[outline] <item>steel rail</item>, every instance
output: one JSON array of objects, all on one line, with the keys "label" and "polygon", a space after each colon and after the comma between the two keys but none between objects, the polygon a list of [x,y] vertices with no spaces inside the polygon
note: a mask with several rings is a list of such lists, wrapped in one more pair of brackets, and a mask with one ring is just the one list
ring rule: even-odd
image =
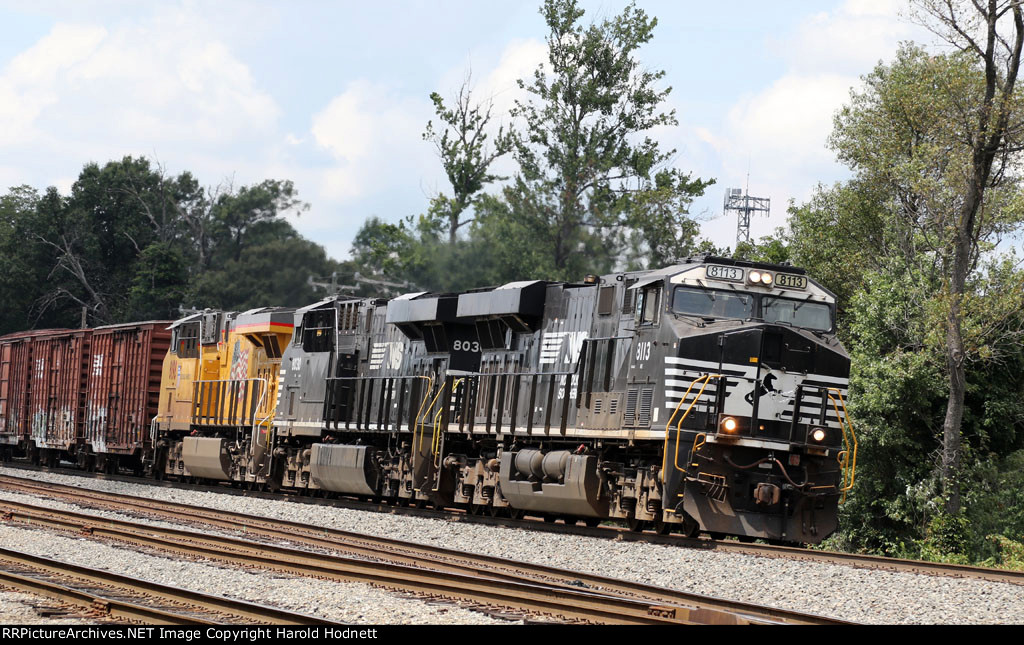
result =
[{"label": "steel rail", "polygon": [[340,530],[171,502],[139,498],[135,496],[91,490],[0,475],[0,487],[15,489],[35,494],[55,494],[79,504],[99,504],[111,509],[134,512],[224,528],[251,536],[280,540],[315,548],[346,552],[363,557],[388,560],[407,565],[522,582],[527,579],[577,590],[582,588],[663,605],[675,605],[703,612],[701,620],[705,622],[720,620],[713,612],[722,612],[789,624],[834,624],[847,622],[799,612],[716,598],[596,575],[434,546]]},{"label": "steel rail", "polygon": [[503,517],[476,516],[457,510],[402,507],[352,499],[325,499],[246,491],[226,487],[153,480],[118,475],[88,474],[73,470],[33,467],[7,462],[1,466],[32,472],[52,472],[68,476],[105,480],[258,498],[284,500],[307,505],[320,505],[372,512],[380,512],[513,528],[549,533],[579,535],[617,541],[638,542],[712,551],[716,550],[734,553],[799,560],[860,568],[946,577],[981,580],[1024,586],[1024,571],[894,558],[884,556],[828,551],[799,547],[740,542],[726,539],[690,538],[677,535],[661,535],[651,532],[636,532],[617,526],[586,527]]},{"label": "steel rail", "polygon": [[340,624],[317,617],[244,601],[178,588],[4,548],[0,548],[0,585],[33,594],[45,596],[80,608],[89,613],[99,613],[113,618],[150,624],[166,624],[170,625],[201,624],[213,625],[239,622],[250,623],[301,625],[306,624]]},{"label": "steel rail", "polygon": [[536,615],[557,617],[563,620],[608,624],[747,624],[772,622],[758,617],[709,609],[659,604],[581,589],[487,577],[300,550],[222,536],[115,520],[85,514],[35,508],[31,505],[3,500],[0,504],[5,520],[72,531],[190,557],[199,557],[300,576],[367,583],[389,589],[478,604],[483,603]]}]

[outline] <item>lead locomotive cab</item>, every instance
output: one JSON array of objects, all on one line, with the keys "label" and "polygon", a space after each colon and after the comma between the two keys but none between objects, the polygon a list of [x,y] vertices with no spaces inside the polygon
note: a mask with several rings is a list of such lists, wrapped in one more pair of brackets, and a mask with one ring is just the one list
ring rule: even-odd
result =
[{"label": "lead locomotive cab", "polygon": [[[637,325],[649,324],[649,302],[664,296],[662,339],[674,338],[664,357],[666,423],[661,478],[666,512],[695,519],[704,531],[793,542],[819,542],[836,529],[837,502],[853,481],[854,456],[850,443],[852,435],[845,409],[850,359],[835,336],[835,296],[797,268],[706,256],[677,269],[669,278],[639,287]],[[647,374],[662,366],[646,361]]]}]

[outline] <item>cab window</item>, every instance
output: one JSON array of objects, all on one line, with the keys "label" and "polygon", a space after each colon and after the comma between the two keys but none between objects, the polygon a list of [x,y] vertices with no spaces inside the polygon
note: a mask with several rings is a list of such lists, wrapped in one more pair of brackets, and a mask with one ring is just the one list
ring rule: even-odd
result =
[{"label": "cab window", "polygon": [[765,322],[778,322],[787,323],[797,327],[822,331],[828,331],[832,329],[831,307],[825,303],[786,298],[765,296],[762,300],[762,317]]},{"label": "cab window", "polygon": [[674,292],[672,306],[672,310],[677,313],[693,315],[709,318],[749,319],[753,317],[754,307],[754,296],[750,294],[712,289],[702,289],[686,287],[677,287]]},{"label": "cab window", "polygon": [[642,325],[654,325],[658,323],[659,319],[661,288],[659,286],[642,290],[637,299],[635,318],[637,324]]},{"label": "cab window", "polygon": [[186,323],[176,328],[174,341],[175,353],[180,358],[197,358],[199,355],[199,323],[197,322]]}]

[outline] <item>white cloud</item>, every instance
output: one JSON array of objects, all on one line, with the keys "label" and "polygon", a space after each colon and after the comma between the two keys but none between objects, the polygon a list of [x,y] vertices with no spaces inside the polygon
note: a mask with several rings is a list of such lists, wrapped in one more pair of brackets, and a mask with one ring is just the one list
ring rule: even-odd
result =
[{"label": "white cloud", "polygon": [[526,98],[526,93],[518,88],[518,79],[524,79],[528,84],[539,65],[547,62],[548,53],[546,44],[536,39],[514,41],[504,48],[498,63],[484,78],[479,88],[479,95],[490,98],[493,102],[494,113],[499,115],[508,114],[517,99]]},{"label": "white cloud", "polygon": [[403,97],[388,87],[361,80],[351,83],[322,110],[313,117],[311,133],[317,145],[330,153],[337,162],[323,174],[323,192],[334,201],[347,201],[382,189],[394,183],[427,173],[432,157],[428,145],[421,143],[421,134],[431,114],[429,101]]},{"label": "white cloud", "polygon": [[785,176],[802,167],[814,166],[831,161],[832,155],[824,146],[833,126],[833,115],[849,96],[850,87],[855,80],[848,77],[826,74],[809,76],[790,74],[779,79],[763,92],[742,99],[729,111],[726,123],[728,138],[725,148],[733,158],[748,150],[767,161],[764,170],[780,176]]},{"label": "white cloud", "polygon": [[144,21],[124,22],[109,28],[85,24],[57,23],[45,37],[13,59],[0,74],[0,117],[6,125],[0,135],[0,145],[30,144],[46,146],[93,145],[101,149],[112,145],[144,152],[165,144],[174,145],[186,140],[204,146],[220,145],[273,127],[280,111],[272,98],[256,86],[246,65],[238,60],[196,11],[186,8],[158,12]]},{"label": "white cloud", "polygon": [[919,27],[901,19],[900,12],[907,4],[903,0],[848,0],[832,12],[819,12],[806,17],[790,34],[770,40],[770,48],[787,61],[792,71],[801,73],[824,72],[857,76],[866,73],[881,60],[891,58],[900,40],[928,38],[929,34]]},{"label": "white cloud", "polygon": [[[787,202],[808,200],[818,182],[829,183],[847,174],[827,147],[835,113],[848,101],[851,88],[859,86],[861,76],[871,71],[879,62],[893,58],[900,41],[915,39],[930,43],[930,33],[902,19],[899,12],[905,3],[894,0],[848,0],[831,12],[817,12],[804,19],[791,33],[769,39],[768,47],[785,61],[785,72],[766,87],[737,99],[718,128],[698,129],[692,137],[716,150],[723,170],[711,201],[720,205],[720,196],[727,187],[745,187],[749,173],[751,194],[772,199],[772,216],[768,219],[755,219],[752,223],[751,237],[763,236],[785,223]],[[708,222],[701,231],[722,246],[734,244],[736,220],[730,217]]]},{"label": "white cloud", "polygon": [[33,131],[37,119],[43,111],[61,100],[58,84],[60,76],[92,54],[107,34],[104,28],[84,25],[56,25],[49,34],[32,47],[14,58],[0,76],[0,122],[3,126],[0,130],[0,146],[26,142],[38,135]]}]

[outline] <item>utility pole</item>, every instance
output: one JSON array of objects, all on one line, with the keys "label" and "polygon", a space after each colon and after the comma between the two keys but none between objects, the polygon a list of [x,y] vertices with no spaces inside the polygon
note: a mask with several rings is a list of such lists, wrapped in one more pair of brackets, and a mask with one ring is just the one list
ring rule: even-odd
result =
[{"label": "utility pole", "polygon": [[332,295],[339,295],[344,292],[349,292],[353,293],[359,289],[363,284],[384,288],[386,291],[392,288],[401,289],[408,289],[413,286],[407,281],[396,282],[380,278],[370,278],[363,276],[357,271],[353,277],[354,285],[346,285],[338,284],[338,279],[337,272],[333,272],[330,277],[330,282],[326,282],[324,279],[316,279],[311,274],[306,282],[315,289],[322,288]]}]

